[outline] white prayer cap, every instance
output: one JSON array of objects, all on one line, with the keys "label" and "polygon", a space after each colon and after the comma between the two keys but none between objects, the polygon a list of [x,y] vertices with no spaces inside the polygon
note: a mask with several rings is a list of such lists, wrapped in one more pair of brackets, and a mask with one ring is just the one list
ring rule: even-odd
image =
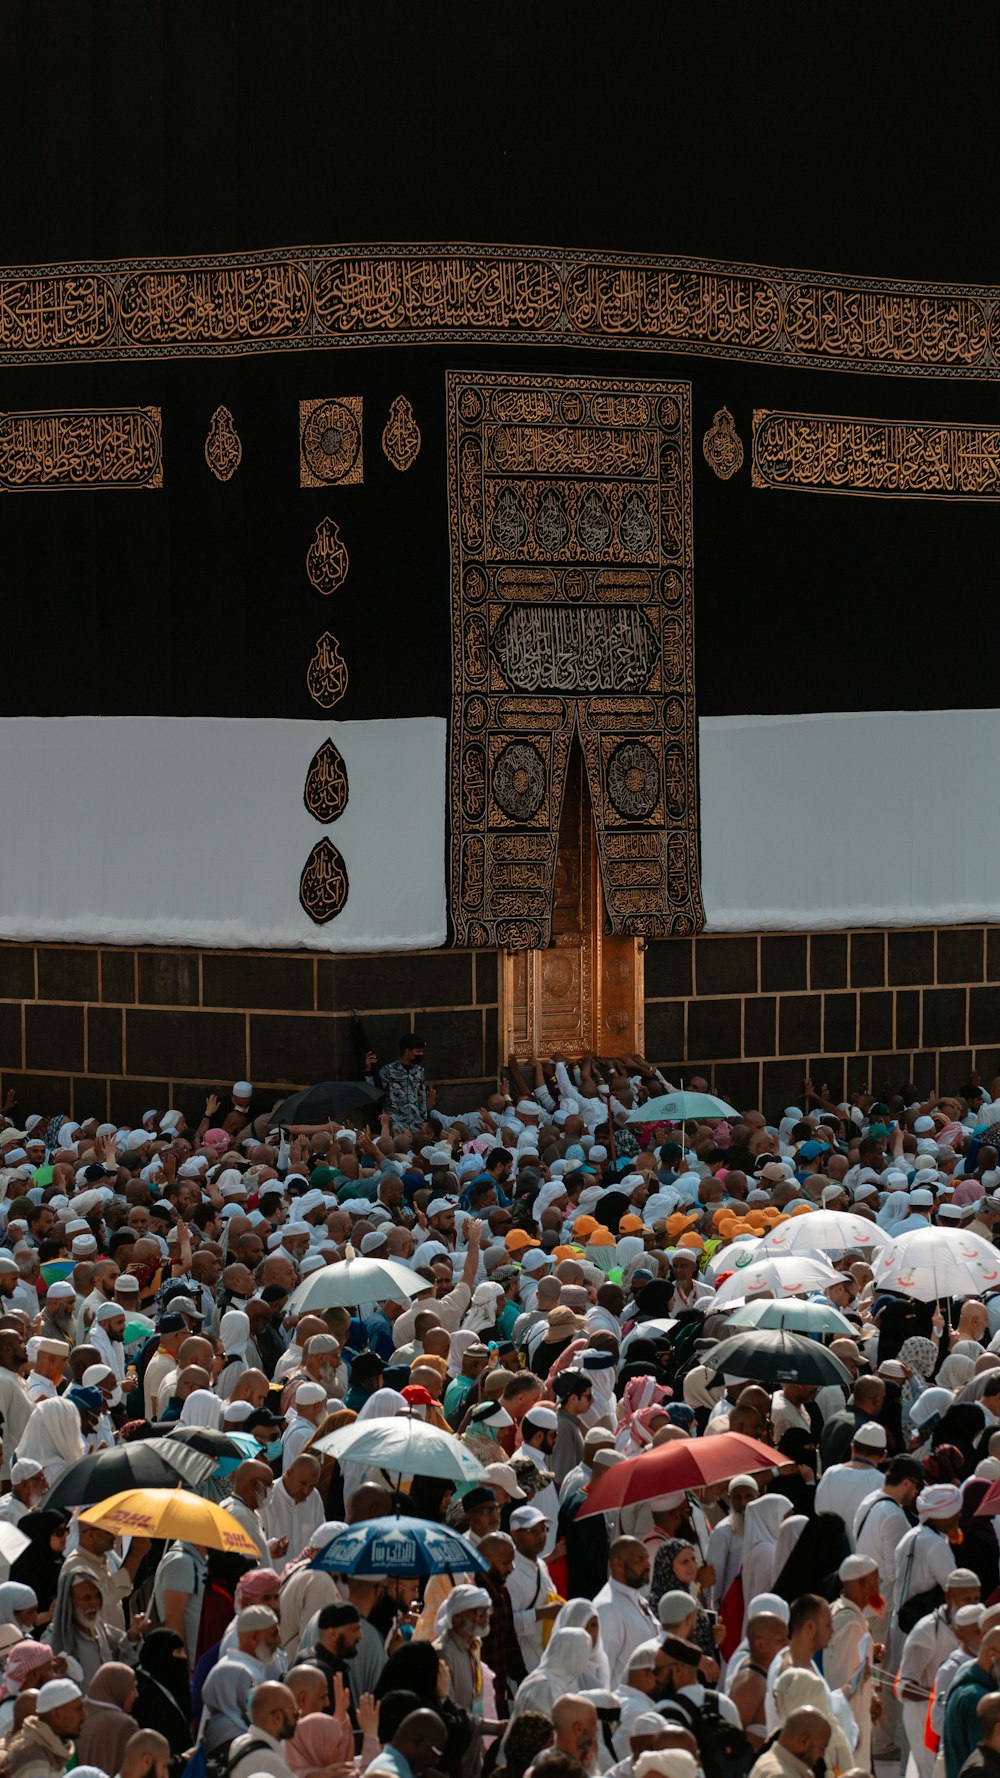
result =
[{"label": "white prayer cap", "polygon": [[[660,1649],[660,1641],[655,1638],[638,1643],[627,1657],[625,1665],[627,1671],[654,1670],[656,1662],[656,1658]],[[689,1600],[689,1612],[695,1609],[694,1600]]]},{"label": "white prayer cap", "polygon": [[[205,1157],[193,1157],[184,1161],[178,1169],[178,1178],[200,1178],[206,1167],[207,1163]],[[159,1162],[153,1162],[153,1167],[159,1166]],[[231,1169],[227,1171],[235,1171]]]},{"label": "white prayer cap", "polygon": [[554,1431],[558,1430],[558,1420],[555,1411],[543,1403],[538,1403],[526,1412],[522,1420],[522,1424],[526,1423],[536,1430],[542,1429]]},{"label": "white prayer cap", "polygon": [[104,1381],[114,1376],[113,1370],[105,1364],[100,1363],[89,1366],[85,1371],[81,1380],[84,1387],[97,1387]]},{"label": "white prayer cap", "polygon": [[172,1109],[164,1113],[160,1120],[159,1127],[161,1131],[174,1131],[180,1123],[182,1118],[182,1112]]},{"label": "white prayer cap", "polygon": [[838,1576],[841,1582],[850,1582],[878,1572],[878,1565],[873,1557],[859,1553],[850,1555],[842,1560],[838,1569]]},{"label": "white prayer cap", "polygon": [[[592,1144],[589,1151],[589,1158],[591,1161],[602,1162],[608,1158],[608,1150],[602,1145]],[[628,1183],[628,1179],[621,1180],[621,1188],[624,1189]],[[641,1182],[641,1175],[633,1175],[635,1181]]]},{"label": "white prayer cap", "polygon": [[239,1400],[226,1402],[223,1417],[224,1421],[239,1424],[249,1418],[254,1411],[253,1405],[250,1401]]},{"label": "white prayer cap", "polygon": [[356,1131],[350,1128],[344,1127],[339,1129],[335,1133],[335,1140],[340,1141],[344,1140],[352,1143],[356,1143]]},{"label": "white prayer cap", "polygon": [[388,1241],[388,1236],[384,1229],[377,1229],[366,1233],[363,1237],[360,1245],[362,1254],[369,1254],[387,1245]]},{"label": "white prayer cap", "polygon": [[529,1116],[538,1118],[541,1114],[541,1107],[537,1101],[525,1098],[517,1102],[516,1109],[517,1116],[523,1118]]},{"label": "white prayer cap", "polygon": [[929,1116],[925,1115],[917,1118],[914,1123],[913,1129],[917,1136],[926,1136],[931,1134],[934,1130],[934,1124],[933,1119]]},{"label": "white prayer cap", "polygon": [[43,1467],[41,1463],[31,1458],[16,1458],[11,1469],[11,1480],[13,1487],[35,1478],[43,1473]]},{"label": "white prayer cap", "polygon": [[309,1547],[316,1551],[324,1549],[333,1539],[347,1529],[346,1522],[340,1521],[324,1521],[308,1536]]},{"label": "white prayer cap", "polygon": [[82,1690],[69,1678],[55,1678],[48,1681],[38,1690],[35,1706],[35,1715],[43,1716],[82,1698]]},{"label": "white prayer cap", "polygon": [[299,1384],[295,1392],[294,1399],[296,1406],[310,1406],[327,1400],[327,1390],[318,1383],[307,1381]]},{"label": "white prayer cap", "polygon": [[75,1301],[76,1293],[74,1286],[66,1281],[57,1281],[48,1287],[46,1295],[46,1302],[53,1302],[70,1300]]},{"label": "white prayer cap", "polygon": [[252,1084],[245,1081],[238,1081],[233,1084],[232,1092],[233,1098],[249,1100],[252,1096],[253,1090]]},{"label": "white prayer cap", "polygon": [[[42,1355],[66,1359],[72,1349],[68,1343],[59,1339],[39,1337],[36,1343],[36,1356]],[[116,1308],[115,1313],[121,1313]]]},{"label": "white prayer cap", "polygon": [[120,1304],[113,1302],[105,1302],[99,1307],[95,1318],[98,1323],[105,1323],[121,1316],[125,1312]]},{"label": "white prayer cap", "polygon": [[303,1278],[324,1267],[327,1262],[323,1258],[321,1253],[306,1254],[299,1267],[300,1275]]},{"label": "white prayer cap", "polygon": [[98,1244],[95,1236],[91,1233],[79,1234],[74,1237],[71,1246],[71,1252],[74,1258],[84,1258],[97,1252]]}]

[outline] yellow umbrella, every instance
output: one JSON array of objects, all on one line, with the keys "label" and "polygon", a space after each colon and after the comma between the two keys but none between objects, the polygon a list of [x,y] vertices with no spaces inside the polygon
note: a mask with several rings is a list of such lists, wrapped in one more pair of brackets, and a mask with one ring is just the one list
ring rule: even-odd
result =
[{"label": "yellow umbrella", "polygon": [[259,1548],[234,1517],[216,1504],[183,1490],[157,1489],[133,1489],[115,1494],[79,1514],[80,1520],[115,1534],[166,1540],[173,1539],[259,1559]]}]

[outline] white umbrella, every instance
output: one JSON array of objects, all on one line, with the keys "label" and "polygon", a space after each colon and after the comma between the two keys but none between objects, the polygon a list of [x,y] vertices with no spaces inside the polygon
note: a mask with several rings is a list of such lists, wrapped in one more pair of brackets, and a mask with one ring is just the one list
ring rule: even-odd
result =
[{"label": "white umbrella", "polygon": [[403,1265],[390,1260],[355,1256],[349,1247],[348,1257],[313,1272],[291,1292],[287,1308],[293,1313],[319,1313],[331,1307],[351,1307],[376,1303],[389,1299],[406,1302],[426,1288],[428,1282]]},{"label": "white umbrella", "polygon": [[427,1475],[462,1483],[474,1483],[488,1480],[484,1466],[458,1438],[409,1415],[399,1414],[386,1419],[374,1419],[337,1430],[314,1442],[309,1449],[362,1465],[373,1465],[400,1476]]},{"label": "white umbrella", "polygon": [[809,1257],[753,1259],[749,1264],[738,1267],[719,1287],[712,1307],[717,1308],[769,1288],[775,1297],[788,1297],[815,1290],[823,1290],[833,1283],[843,1281],[844,1276],[825,1261]]},{"label": "white umbrella", "polygon": [[715,1252],[704,1267],[704,1278],[711,1284],[732,1271],[738,1263],[744,1266],[759,1258],[760,1236],[740,1236]]},{"label": "white umbrella", "polygon": [[1000,1255],[994,1246],[974,1234],[930,1225],[901,1235],[878,1250],[873,1259],[874,1282],[876,1287],[886,1288],[923,1301],[931,1301],[947,1297],[979,1296],[1000,1286]]},{"label": "white umbrella", "polygon": [[29,1547],[29,1538],[15,1526],[8,1523],[0,1523],[0,1581],[6,1581],[9,1577],[10,1567],[24,1550]]},{"label": "white umbrella", "polygon": [[848,1249],[882,1247],[891,1239],[877,1224],[850,1213],[818,1210],[791,1217],[768,1232],[761,1245],[760,1254],[776,1257],[791,1254],[842,1252]]}]

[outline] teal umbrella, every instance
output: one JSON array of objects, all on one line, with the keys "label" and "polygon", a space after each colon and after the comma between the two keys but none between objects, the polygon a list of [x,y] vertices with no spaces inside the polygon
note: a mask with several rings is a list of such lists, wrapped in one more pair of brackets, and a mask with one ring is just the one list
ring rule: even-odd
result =
[{"label": "teal umbrella", "polygon": [[728,1325],[733,1328],[750,1327],[769,1329],[785,1328],[797,1333],[856,1337],[857,1329],[830,1303],[797,1299],[774,1300],[768,1299],[749,1302],[734,1311],[728,1319]]},{"label": "teal umbrella", "polygon": [[677,1091],[650,1100],[635,1109],[626,1121],[635,1124],[642,1124],[666,1122],[677,1123],[706,1118],[739,1117],[738,1111],[723,1100],[714,1095]]}]

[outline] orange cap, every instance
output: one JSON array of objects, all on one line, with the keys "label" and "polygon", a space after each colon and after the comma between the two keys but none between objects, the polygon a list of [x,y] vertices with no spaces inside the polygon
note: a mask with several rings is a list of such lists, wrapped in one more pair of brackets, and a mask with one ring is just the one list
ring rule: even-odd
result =
[{"label": "orange cap", "polygon": [[524,1229],[511,1229],[505,1238],[505,1246],[509,1252],[515,1252],[523,1248],[540,1246],[540,1242],[532,1237]]},{"label": "orange cap", "polygon": [[593,1229],[588,1238],[587,1246],[616,1246],[616,1238],[607,1227],[599,1225]]}]

